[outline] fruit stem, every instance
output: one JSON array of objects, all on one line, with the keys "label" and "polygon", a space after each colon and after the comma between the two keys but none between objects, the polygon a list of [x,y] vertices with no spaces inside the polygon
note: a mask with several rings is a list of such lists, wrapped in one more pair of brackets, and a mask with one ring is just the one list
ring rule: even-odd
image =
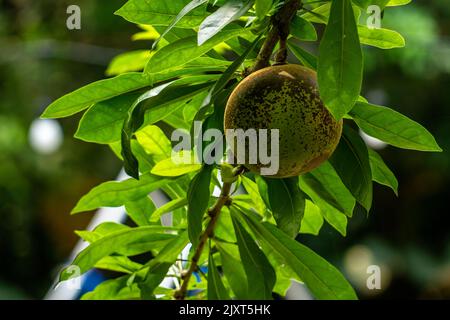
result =
[{"label": "fruit stem", "polygon": [[290,22],[302,6],[301,0],[286,0],[285,4],[284,4],[272,18],[272,26],[259,53],[255,64],[251,71],[254,72],[266,67],[270,66],[270,59],[278,42],[280,42],[280,50],[277,55],[276,60],[276,64],[285,64],[287,57],[287,52],[286,43],[289,33]]}]

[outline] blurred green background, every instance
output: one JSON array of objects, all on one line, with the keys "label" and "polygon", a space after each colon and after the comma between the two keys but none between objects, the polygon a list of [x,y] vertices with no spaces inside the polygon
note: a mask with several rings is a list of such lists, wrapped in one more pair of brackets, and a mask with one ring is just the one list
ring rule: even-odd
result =
[{"label": "blurred green background", "polygon": [[[49,102],[83,85],[105,77],[105,70],[112,57],[126,50],[149,48],[149,42],[132,42],[130,36],[140,29],[112,14],[126,1],[122,0],[99,1],[0,0],[0,299],[38,299],[44,296],[60,266],[67,258],[77,239],[73,231],[85,227],[91,218],[90,214],[70,216],[69,212],[79,198],[91,188],[102,181],[114,179],[122,165],[106,147],[84,143],[73,138],[79,118],[74,117],[40,126],[36,120]],[[436,154],[414,152],[385,147],[380,152],[399,179],[399,198],[387,189],[377,185],[374,190],[374,205],[369,217],[359,212],[349,223],[347,239],[326,225],[318,237],[302,235],[298,238],[341,268],[356,287],[361,298],[370,299],[397,298],[450,298],[450,216],[449,211],[450,159],[447,152]],[[366,71],[363,90],[370,102],[389,106],[420,122],[432,132],[443,149],[450,150],[450,1],[421,1],[405,6],[386,10],[382,26],[398,30],[406,37],[406,48],[387,51],[373,48],[364,48]],[[382,272],[382,290],[366,289],[367,265],[380,265]],[[80,5],[82,12],[82,30],[66,29],[67,7],[73,4]],[[55,133],[53,141],[42,140],[43,132]]]}]

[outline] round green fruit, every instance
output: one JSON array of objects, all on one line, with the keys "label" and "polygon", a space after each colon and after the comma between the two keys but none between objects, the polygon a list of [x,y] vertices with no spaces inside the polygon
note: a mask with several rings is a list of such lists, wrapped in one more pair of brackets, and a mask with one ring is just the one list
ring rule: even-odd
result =
[{"label": "round green fruit", "polygon": [[[342,120],[336,121],[324,105],[319,96],[316,73],[312,70],[298,65],[289,64],[285,65],[273,66],[258,71],[245,78],[234,90],[229,99],[225,110],[224,129],[241,129],[245,131],[249,129],[279,129],[279,172],[273,176],[280,178],[296,176],[311,171],[329,158],[338,144],[342,133]],[[266,167],[258,161],[255,165],[248,163],[248,145],[246,145],[245,165],[251,172],[260,173],[262,167]],[[269,143],[269,153],[272,148]]]}]

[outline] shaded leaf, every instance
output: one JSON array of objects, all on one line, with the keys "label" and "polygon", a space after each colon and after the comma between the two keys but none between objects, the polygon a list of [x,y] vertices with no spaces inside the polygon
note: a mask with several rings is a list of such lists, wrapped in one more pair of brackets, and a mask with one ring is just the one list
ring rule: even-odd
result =
[{"label": "shaded leaf", "polygon": [[292,178],[277,179],[263,178],[267,186],[267,191],[269,206],[276,221],[278,227],[291,237],[295,237],[299,233],[301,221],[303,217],[305,205],[305,199],[303,194],[298,185],[298,180],[297,176]]},{"label": "shaded leaf", "polygon": [[291,34],[296,38],[300,40],[309,41],[316,41],[317,39],[317,34],[315,29],[312,23],[303,18],[299,16],[294,16],[294,17],[291,22],[290,29]]},{"label": "shaded leaf", "polygon": [[313,55],[299,46],[295,45],[293,42],[289,41],[288,43],[288,47],[292,52],[297,59],[305,66],[314,70],[318,69],[317,68],[317,58]]},{"label": "shaded leaf", "polygon": [[398,194],[398,182],[394,174],[384,162],[380,155],[375,151],[369,148],[369,157],[372,173],[373,181],[391,188],[397,196]]},{"label": "shaded leaf", "polygon": [[187,197],[188,201],[188,212],[187,216],[188,220],[188,224],[189,238],[195,248],[197,246],[202,229],[202,222],[208,206],[211,193],[210,190],[210,184],[213,167],[211,166],[203,166],[199,173],[194,177],[189,186]]},{"label": "shaded leaf", "polygon": [[261,38],[261,34],[260,36],[256,38],[254,42],[236,59],[233,62],[227,69],[213,86],[210,90],[208,94],[202,104],[201,109],[214,102],[215,100],[226,86],[230,80],[234,78],[236,72],[241,66],[245,61],[249,53],[253,51]]},{"label": "shaded leaf", "polygon": [[220,275],[215,264],[213,256],[210,249],[209,253],[208,266],[208,285],[207,290],[208,296],[208,300],[230,300],[230,297],[223,283]]},{"label": "shaded leaf", "polygon": [[330,159],[329,160],[345,185],[360,204],[369,212],[372,202],[372,177],[368,154],[367,148],[364,142],[358,134],[352,129],[349,126],[345,125],[340,143]]},{"label": "shaded leaf", "polygon": [[237,298],[238,299],[249,299],[248,291],[247,278],[242,262],[239,255],[239,248],[235,245],[216,241],[216,247],[220,252],[224,274],[227,279],[232,291],[233,291]]},{"label": "shaded leaf", "polygon": [[255,0],[255,5],[256,17],[257,15],[258,19],[263,20],[266,15],[268,15],[271,9],[273,4],[273,0]]},{"label": "shaded leaf", "polygon": [[268,300],[272,299],[272,291],[276,281],[276,275],[272,266],[265,255],[245,229],[234,216],[235,213],[232,206],[231,210],[234,229],[235,230],[240,256],[247,278],[247,287],[250,289],[247,294],[249,299],[260,300]]},{"label": "shaded leaf", "polygon": [[348,217],[352,217],[354,206],[355,208],[355,199],[346,187],[332,165],[328,162],[324,162],[324,163],[309,173],[299,178],[309,185],[315,192],[319,196],[325,201],[347,215]]}]

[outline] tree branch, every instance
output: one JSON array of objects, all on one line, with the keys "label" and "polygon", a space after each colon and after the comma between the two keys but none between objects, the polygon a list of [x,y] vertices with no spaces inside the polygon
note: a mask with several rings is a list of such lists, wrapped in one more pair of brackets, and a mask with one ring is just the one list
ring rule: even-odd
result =
[{"label": "tree branch", "polygon": [[[210,220],[205,230],[200,237],[199,243],[197,247],[193,257],[189,268],[182,277],[183,282],[181,288],[174,293],[174,298],[178,300],[184,300],[186,296],[187,291],[190,279],[192,275],[198,268],[198,263],[204,248],[209,238],[213,237],[214,230],[223,207],[229,205],[230,201],[230,194],[232,183],[223,183],[221,193],[214,206],[208,210],[208,215],[210,216]],[[240,166],[235,168],[234,176],[238,176],[246,171],[245,167]]]},{"label": "tree branch", "polygon": [[[289,26],[291,21],[298,11],[302,6],[301,0],[286,0],[286,2],[272,18],[272,26],[262,47],[259,53],[255,64],[250,73],[254,72],[266,67],[270,66],[270,59],[273,53],[274,48],[281,39],[281,44],[284,44],[289,34]],[[281,63],[285,62],[287,55],[286,48],[281,47],[280,55],[277,58],[277,63]]]}]

